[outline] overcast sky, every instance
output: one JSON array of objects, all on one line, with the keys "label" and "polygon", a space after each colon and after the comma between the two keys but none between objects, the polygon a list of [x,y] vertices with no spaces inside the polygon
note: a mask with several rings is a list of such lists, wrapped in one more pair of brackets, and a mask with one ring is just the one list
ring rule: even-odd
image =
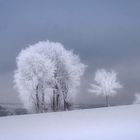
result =
[{"label": "overcast sky", "polygon": [[39,1],[31,0],[0,0],[0,102],[20,102],[17,92],[13,88],[13,73],[16,68],[16,64],[15,60],[20,50],[26,47],[30,44],[33,44],[43,40],[57,41],[62,43],[67,49],[73,49],[76,54],[79,54],[82,62],[88,65],[88,67],[85,75],[82,79],[81,91],[78,97],[80,103],[91,103],[95,104],[104,102],[104,97],[97,97],[87,92],[87,88],[89,88],[89,82],[93,81],[94,73],[98,68],[115,69],[118,73],[118,78],[124,87],[117,96],[111,99],[112,104],[129,104],[133,102],[135,92],[140,92],[140,1],[138,0],[88,0],[37,0]]}]

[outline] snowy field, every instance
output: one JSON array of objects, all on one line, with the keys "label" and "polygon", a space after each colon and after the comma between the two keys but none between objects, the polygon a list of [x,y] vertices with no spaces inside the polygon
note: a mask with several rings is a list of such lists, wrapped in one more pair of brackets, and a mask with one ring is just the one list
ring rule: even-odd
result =
[{"label": "snowy field", "polygon": [[55,113],[51,113],[32,115],[27,115],[7,117],[0,117],[0,140],[140,140],[140,105],[132,105],[130,106],[124,106],[104,108],[83,110],[64,112]]}]

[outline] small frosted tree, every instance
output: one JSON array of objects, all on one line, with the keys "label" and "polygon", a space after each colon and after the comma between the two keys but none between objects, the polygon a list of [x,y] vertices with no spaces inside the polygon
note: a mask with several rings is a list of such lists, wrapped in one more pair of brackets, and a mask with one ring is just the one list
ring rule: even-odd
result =
[{"label": "small frosted tree", "polygon": [[138,93],[135,94],[135,99],[133,103],[134,104],[140,104],[140,94]]},{"label": "small frosted tree", "polygon": [[117,94],[117,89],[123,88],[122,87],[122,86],[117,79],[117,75],[115,71],[113,71],[109,72],[104,69],[100,69],[96,71],[94,81],[95,79],[95,84],[93,83],[92,82],[91,87],[88,91],[92,93],[96,93],[98,95],[102,95],[106,97],[106,106],[109,106],[110,105],[109,100],[109,96],[115,96],[113,95]]},{"label": "small frosted tree", "polygon": [[72,104],[74,100],[74,96],[76,95],[78,87],[80,84],[80,78],[83,74],[85,69],[85,65],[81,63],[79,58],[77,55],[73,54],[73,52],[65,49],[62,44],[48,41],[43,41],[36,44],[32,45],[25,49],[20,52],[17,58],[17,70],[15,71],[14,80],[15,85],[26,108],[35,112],[46,112],[48,109],[52,109],[54,112],[63,108],[64,110],[68,109],[71,104]]}]

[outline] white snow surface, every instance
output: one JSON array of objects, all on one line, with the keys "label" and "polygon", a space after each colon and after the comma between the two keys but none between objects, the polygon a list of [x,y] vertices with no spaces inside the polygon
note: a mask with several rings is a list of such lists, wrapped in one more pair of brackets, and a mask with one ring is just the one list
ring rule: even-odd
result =
[{"label": "white snow surface", "polygon": [[103,108],[96,109],[78,110],[65,112],[51,113],[41,114],[27,115],[7,117],[0,117],[0,140],[140,140],[140,105],[131,105],[129,106],[123,106]]}]

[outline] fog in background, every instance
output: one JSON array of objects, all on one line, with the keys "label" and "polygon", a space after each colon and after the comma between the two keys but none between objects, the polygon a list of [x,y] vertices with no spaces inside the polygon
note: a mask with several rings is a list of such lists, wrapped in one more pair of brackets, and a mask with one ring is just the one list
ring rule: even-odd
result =
[{"label": "fog in background", "polygon": [[93,81],[95,71],[100,68],[113,69],[118,73],[118,77],[121,83],[124,87],[124,89],[120,90],[119,94],[111,99],[111,104],[131,104],[134,98],[134,92],[140,92],[140,20],[140,0],[108,0],[104,1],[98,0],[55,0],[41,0],[37,1],[29,0],[0,0],[0,102],[20,103],[17,92],[13,87],[13,74],[16,67],[16,57],[21,50],[31,44],[37,43],[38,41],[47,40],[61,42],[67,49],[71,49],[80,56],[82,62],[88,65],[86,72],[82,80],[82,86],[80,87],[80,91],[77,97],[78,104],[101,104],[105,102],[105,100],[102,96],[98,97],[93,94],[87,92],[87,88],[90,88],[89,83]]}]

